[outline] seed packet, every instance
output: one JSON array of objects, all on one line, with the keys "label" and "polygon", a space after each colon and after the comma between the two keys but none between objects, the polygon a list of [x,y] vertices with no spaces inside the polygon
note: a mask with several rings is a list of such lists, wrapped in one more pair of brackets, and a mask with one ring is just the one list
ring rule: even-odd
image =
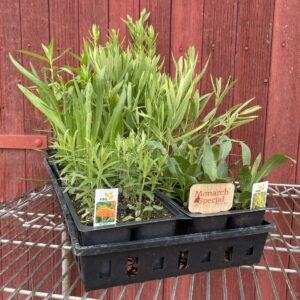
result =
[{"label": "seed packet", "polygon": [[264,208],[266,207],[266,203],[268,186],[268,181],[264,181],[266,182],[261,182],[253,184],[252,190],[252,194],[251,201],[250,209]]},{"label": "seed packet", "polygon": [[100,226],[111,225],[116,224],[117,218],[118,195],[118,189],[96,189],[95,197],[94,216],[94,226]]}]

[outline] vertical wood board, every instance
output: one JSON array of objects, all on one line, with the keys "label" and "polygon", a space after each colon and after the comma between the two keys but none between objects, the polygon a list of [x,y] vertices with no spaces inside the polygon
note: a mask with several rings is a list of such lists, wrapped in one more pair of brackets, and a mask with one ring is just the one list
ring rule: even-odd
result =
[{"label": "vertical wood board", "polygon": [[260,104],[263,108],[258,112],[259,118],[253,122],[237,129],[233,134],[233,138],[239,138],[251,145],[253,155],[256,155],[264,150],[265,127],[267,110],[268,89],[268,85],[270,74],[270,67],[271,47],[272,29],[274,6],[274,0],[257,0],[253,1],[240,1],[238,9],[237,44],[236,45],[235,68],[235,78],[239,81],[234,92],[234,104],[240,103],[255,96],[255,100],[252,104]]},{"label": "vertical wood board", "polygon": [[79,42],[81,50],[82,48],[82,44],[83,38],[88,39],[89,37],[89,31],[94,23],[100,27],[100,43],[103,44],[107,40],[108,28],[108,12],[109,0],[79,0],[78,4],[79,14]]},{"label": "vertical wood board", "polygon": [[157,51],[161,56],[161,60],[164,61],[164,70],[169,73],[170,61],[170,57],[171,49],[170,51],[171,33],[171,0],[140,0],[140,9],[145,9],[150,12],[149,24],[153,25],[155,31],[157,35]]}]

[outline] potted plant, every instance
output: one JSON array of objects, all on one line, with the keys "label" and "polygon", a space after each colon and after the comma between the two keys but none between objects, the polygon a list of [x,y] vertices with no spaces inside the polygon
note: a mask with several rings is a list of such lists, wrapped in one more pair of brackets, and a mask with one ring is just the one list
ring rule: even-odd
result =
[{"label": "potted plant", "polygon": [[[108,40],[104,46],[98,44],[100,32],[97,26],[92,27],[89,40],[84,40],[82,52],[80,56],[65,50],[60,56],[54,57],[54,41],[47,46],[43,45],[44,56],[26,51],[21,52],[46,63],[38,73],[31,64],[28,71],[11,56],[11,61],[20,73],[32,83],[32,87],[18,86],[29,101],[43,113],[51,125],[54,135],[46,165],[53,182],[70,234],[75,253],[81,268],[87,290],[121,284],[199,271],[257,261],[260,257],[267,234],[273,227],[267,223],[251,228],[232,229],[228,231],[209,234],[190,234],[190,226],[178,227],[194,219],[181,210],[169,199],[154,191],[159,190],[165,194],[180,199],[184,205],[186,195],[192,184],[199,182],[230,182],[234,180],[227,162],[234,141],[226,136],[231,131],[254,120],[260,107],[256,105],[251,106],[252,99],[234,106],[223,113],[219,113],[219,108],[236,82],[229,80],[224,84],[221,79],[211,79],[212,91],[201,96],[196,87],[205,72],[208,62],[200,73],[196,74],[197,56],[193,47],[189,49],[187,55],[174,62],[176,71],[174,77],[163,72],[163,64],[156,52],[156,37],[153,27],[146,24],[149,14],[143,10],[139,20],[134,22],[130,16],[125,21],[131,36],[131,41],[127,47],[120,43],[117,31],[111,29]],[[118,188],[120,193],[118,221],[116,225],[106,225],[96,229],[90,225],[94,215],[99,219],[109,219],[114,206],[105,206],[106,213],[94,209],[95,190],[99,188]],[[59,66],[59,59],[66,55],[70,55],[79,62],[73,66]],[[244,259],[223,260],[235,249],[243,249]],[[128,271],[129,263],[136,269],[139,259],[147,266],[140,274]],[[242,203],[249,185],[241,183],[241,194],[235,202]],[[242,176],[250,166],[249,159],[244,155]],[[216,245],[225,253],[212,254]],[[114,273],[121,264],[125,269],[119,274]],[[188,268],[188,256],[193,260],[192,268]],[[199,252],[205,252],[203,259],[198,261]],[[225,229],[222,225],[208,230]],[[255,162],[250,172],[257,167]],[[94,273],[100,274],[101,281]]]},{"label": "potted plant", "polygon": [[[251,153],[250,149],[244,142],[238,141],[233,141],[240,144],[241,152],[241,159],[228,165],[228,160],[232,150],[232,144],[232,140],[226,136],[221,136],[212,144],[207,137],[204,142],[202,154],[195,160],[191,159],[192,156],[188,154],[174,156],[169,160],[168,169],[169,175],[165,182],[168,192],[164,191],[157,191],[157,195],[162,199],[168,199],[173,202],[175,206],[192,219],[190,223],[187,231],[192,233],[197,232],[206,232],[214,230],[228,229],[259,225],[263,220],[266,207],[254,208],[250,209],[250,202],[252,194],[252,188],[253,184],[258,183],[272,171],[276,167],[288,161],[293,161],[290,157],[280,154],[273,154],[261,167],[261,153],[257,157],[251,167]],[[227,183],[231,183],[235,184],[235,190],[233,196],[233,205],[231,209],[227,211],[222,211],[215,213],[193,213],[189,211],[188,206],[189,193],[193,185],[201,183],[206,184]],[[190,148],[186,151],[195,151]]]},{"label": "potted plant", "polygon": [[[123,47],[115,30],[111,30],[107,43],[103,46],[98,45],[100,32],[96,25],[92,27],[89,40],[84,40],[82,55],[77,56],[66,49],[61,55],[54,57],[54,44],[52,40],[48,46],[43,45],[44,56],[26,51],[20,52],[45,62],[46,66],[42,70],[42,80],[31,64],[31,70],[27,70],[11,57],[12,62],[21,73],[32,82],[33,86],[29,88],[19,84],[20,89],[32,104],[36,106],[46,117],[52,126],[55,135],[51,148],[55,150],[51,158],[55,163],[60,165],[59,178],[64,186],[64,196],[71,195],[71,201],[66,200],[69,207],[74,202],[76,212],[80,215],[81,223],[90,223],[93,216],[95,189],[101,187],[111,188],[118,187],[121,195],[121,206],[128,206],[124,217],[119,217],[120,223],[152,219],[162,214],[162,206],[158,204],[154,196],[154,190],[163,188],[168,194],[178,191],[177,185],[185,193],[191,182],[199,180],[201,174],[201,180],[226,180],[226,157],[231,147],[231,141],[225,135],[235,128],[253,121],[259,106],[250,106],[252,99],[232,107],[224,113],[218,114],[219,109],[227,94],[233,87],[235,83],[228,80],[224,87],[221,79],[212,80],[212,91],[204,95],[200,95],[196,88],[207,67],[207,62],[200,74],[195,74],[197,58],[194,49],[190,48],[186,56],[174,62],[176,71],[173,79],[163,72],[159,57],[156,53],[155,33],[152,26],[145,25],[150,14],[142,10],[140,19],[134,22],[129,16],[125,21],[132,39],[127,48]],[[70,54],[78,60],[79,66],[58,66],[60,57]],[[212,158],[213,150],[219,146],[220,157],[215,162]],[[209,102],[213,104],[212,109],[199,119]],[[120,235],[126,239],[133,234],[130,229]],[[217,138],[217,143],[212,150],[209,142]],[[173,222],[171,230],[174,234],[175,222]],[[188,172],[200,172],[197,176]],[[183,166],[189,160],[190,166]],[[203,161],[199,165],[199,157]]]},{"label": "potted plant", "polygon": [[[41,69],[41,77],[31,64],[31,70],[27,70],[10,55],[11,59],[16,68],[34,85],[28,88],[19,84],[20,89],[32,104],[36,106],[46,117],[53,129],[54,137],[51,147],[53,153],[49,156],[47,169],[54,180],[64,187],[63,192],[55,181],[55,186],[64,208],[70,209],[84,244],[146,238],[175,234],[177,220],[185,217],[167,202],[155,199],[153,191],[160,185],[159,177],[167,156],[154,135],[163,134],[156,128],[151,128],[145,110],[149,105],[151,98],[156,97],[156,93],[163,93],[165,84],[170,77],[161,73],[162,67],[159,63],[159,57],[155,53],[155,36],[152,26],[144,25],[149,15],[144,10],[136,23],[129,16],[126,22],[133,40],[125,50],[118,40],[118,33],[113,29],[105,46],[97,45],[100,34],[98,26],[93,26],[90,33],[90,40],[84,40],[83,52],[80,57],[73,54],[66,50],[61,55],[54,57],[54,44],[52,40],[48,46],[43,45],[44,56],[26,51],[20,51],[24,54],[45,62],[46,66]],[[94,228],[91,224],[94,208],[95,188],[119,188],[120,196],[119,207],[125,207],[118,217],[117,225]],[[68,54],[76,57],[80,66],[58,66],[60,57]],[[189,84],[193,84],[192,78]]]}]

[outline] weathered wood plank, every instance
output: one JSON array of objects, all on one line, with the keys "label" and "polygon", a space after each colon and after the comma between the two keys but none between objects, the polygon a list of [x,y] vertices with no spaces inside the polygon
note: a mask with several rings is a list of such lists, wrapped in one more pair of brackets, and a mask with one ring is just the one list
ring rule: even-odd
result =
[{"label": "weathered wood plank", "polygon": [[250,144],[254,155],[264,151],[264,130],[266,122],[267,103],[268,95],[268,85],[270,73],[271,42],[272,34],[272,27],[274,7],[274,0],[269,0],[265,1],[259,0],[254,1],[239,1],[239,7],[235,64],[235,78],[239,81],[234,92],[234,103],[236,104],[253,97],[257,98],[253,104],[259,104],[263,107],[259,113],[259,118],[252,123],[238,129],[233,135],[233,137],[238,137]]},{"label": "weathered wood plank", "polygon": [[[55,43],[55,55],[58,55],[62,53],[65,48],[71,48],[72,52],[77,53],[79,52],[79,28],[78,5],[78,0],[55,0],[53,1],[49,1],[49,23],[50,37],[54,39]],[[74,59],[69,56],[67,56],[59,60],[59,64],[69,64],[73,65],[77,63]],[[59,251],[54,258],[56,262],[61,258]],[[53,274],[54,280],[61,275],[59,271]],[[80,295],[82,291],[79,287],[74,293]]]},{"label": "weathered wood plank", "polygon": [[89,38],[89,31],[94,23],[99,26],[101,35],[100,38],[100,43],[102,44],[106,41],[108,32],[108,0],[79,0],[78,4],[79,6],[79,38],[80,48],[82,48],[82,38]]},{"label": "weathered wood plank", "polygon": [[[204,8],[203,27],[202,50],[202,65],[209,57],[210,59],[206,75],[201,85],[201,92],[207,92],[212,90],[210,76],[214,78],[222,77],[223,86],[225,85],[229,77],[234,78],[235,54],[237,15],[237,0],[232,0],[220,1],[214,0],[212,1],[205,1]],[[225,99],[219,112],[224,112],[224,110],[232,105],[233,97],[232,91]]]},{"label": "weathered wood plank", "polygon": [[236,37],[237,15],[237,0],[229,0],[220,2],[216,0],[211,1],[205,1],[204,9],[203,32],[202,52],[203,62],[210,56],[210,61],[207,72],[214,77],[221,77],[225,80],[229,77],[234,77],[234,61]]},{"label": "weathered wood plank", "polygon": [[[238,81],[234,91],[234,104],[240,103],[252,97],[256,98],[253,104],[259,104],[263,107],[259,113],[259,118],[252,123],[237,129],[232,135],[233,138],[239,138],[249,144],[254,156],[263,151],[264,147],[264,131],[266,119],[268,91],[268,84],[270,73],[270,65],[272,26],[274,7],[274,1],[263,1],[257,0],[255,1],[240,1],[238,9],[238,19],[236,47],[235,66],[235,79]],[[244,272],[243,281],[247,283],[246,297],[252,298],[256,296],[255,288],[252,272]]]},{"label": "weathered wood plank", "polygon": [[[1,72],[0,79],[0,132],[3,134],[24,134],[24,115],[23,98],[16,85],[22,79],[20,74],[16,70],[10,62],[8,58],[8,53],[12,52],[15,58],[20,61],[21,57],[15,50],[21,48],[21,37],[20,8],[19,1],[0,1],[0,29],[0,68]],[[25,176],[25,152],[22,150],[0,150],[0,160],[1,162],[0,177],[1,182],[0,187],[0,194],[1,202],[25,191],[25,183],[23,179]],[[22,261],[16,261],[10,271],[3,274],[0,278],[0,284],[10,278],[22,265]],[[13,230],[14,224],[3,223],[7,225],[6,230],[12,230],[11,235],[12,236],[18,233]],[[8,246],[3,248],[0,252],[1,257],[10,250],[14,246]],[[8,261],[5,260],[0,263],[1,271],[7,265]],[[7,19],[12,20],[12,22],[2,21]],[[14,281],[13,284],[19,283]],[[22,298],[17,296],[16,299]],[[27,270],[24,271],[27,275]]]},{"label": "weathered wood plank", "polygon": [[[299,1],[293,1],[281,0],[275,2],[274,25],[272,45],[271,77],[270,80],[267,119],[265,141],[265,157],[270,156],[273,152],[278,152],[287,154],[294,158],[298,158],[298,174],[297,167],[291,163],[282,166],[269,177],[270,181],[276,182],[299,183],[299,165],[300,154],[299,150],[300,134],[300,121],[299,117],[300,105],[299,96],[300,98],[300,75],[299,52],[300,29],[297,12],[300,12],[300,5]],[[291,295],[285,285],[277,279],[276,282],[281,297],[292,299]],[[293,225],[291,218],[289,220],[294,231],[300,230],[296,221]],[[297,287],[297,280],[295,276],[291,276],[293,287]],[[294,263],[284,261],[286,267],[295,268]],[[280,224],[284,227],[285,232],[290,232],[283,219]],[[272,255],[268,255],[268,259],[275,264],[276,258]]]},{"label": "weathered wood plank", "polygon": [[[204,1],[202,0],[199,1],[195,0],[189,1],[173,0],[172,3],[171,30],[171,55],[173,55],[176,60],[181,56],[185,55],[187,51],[190,46],[194,46],[196,51],[199,55],[199,62],[198,71],[200,68],[201,62],[201,58],[200,54],[202,50],[202,41],[203,13],[203,9]],[[171,74],[174,74],[175,70],[172,60],[172,57],[170,57],[170,68]]]},{"label": "weathered wood plank", "polygon": [[[268,109],[265,140],[265,156],[267,157],[275,152],[279,152],[287,154],[296,159],[298,154],[300,126],[299,112],[300,110],[300,103],[299,99],[300,95],[300,79],[299,50],[300,28],[297,15],[295,12],[300,10],[300,5],[299,1],[283,1],[276,1],[276,6],[274,18],[274,30],[272,46],[272,55],[271,74],[269,92]],[[281,167],[269,177],[271,181],[276,182],[295,183],[297,179],[296,176],[296,167],[291,163]]]},{"label": "weathered wood plank", "polygon": [[122,1],[114,0],[110,0],[109,3],[109,29],[118,29],[119,33],[119,41],[123,41],[124,37],[126,37],[124,43],[125,47],[127,45],[129,33],[123,20],[126,19],[127,14],[133,18],[133,19],[137,19],[139,17],[140,9],[139,0],[132,0]]},{"label": "weathered wood plank", "polygon": [[140,6],[141,10],[145,8],[146,10],[150,12],[150,16],[149,23],[153,25],[156,33],[158,34],[157,39],[157,50],[161,57],[164,62],[164,68],[166,72],[169,72],[171,52],[170,46],[171,38],[170,33],[171,35],[171,0],[140,0]]},{"label": "weathered wood plank", "polygon": [[[39,53],[44,54],[40,43],[47,45],[49,42],[49,20],[48,15],[49,9],[47,0],[38,1],[38,0],[31,1],[27,0],[21,0],[21,7],[22,49]],[[37,151],[27,150],[26,153],[26,190],[30,190],[37,186],[42,184],[44,180],[49,180],[43,164],[43,153]],[[29,101],[25,99],[24,102],[24,110],[25,134],[36,134],[40,132],[40,130],[48,130],[49,126],[42,115]],[[34,64],[36,71],[46,65],[45,64],[33,58],[23,54],[23,64],[26,68],[30,68],[29,63]],[[43,269],[42,276],[46,276],[48,271],[55,262],[52,259],[48,261],[48,255],[44,252],[40,256],[41,259],[46,261]],[[32,275],[29,269],[28,272],[29,276],[32,276],[31,282],[33,287],[40,283],[41,278]],[[51,277],[43,287],[50,290],[55,281],[55,277]],[[37,252],[37,249],[31,249],[28,254],[28,259],[34,258]],[[42,231],[34,235],[41,240],[45,233]],[[34,269],[40,266],[33,262],[30,266]],[[30,86],[33,83],[30,83],[26,80],[24,80],[24,85]],[[31,209],[33,212],[37,211],[41,208],[36,207]],[[54,236],[49,233],[49,240]],[[29,230],[28,235],[35,232]],[[48,208],[51,210],[52,206]],[[57,274],[57,279],[59,275]]]},{"label": "weathered wood plank", "polygon": [[[78,34],[79,30],[78,13],[78,0],[53,0],[49,2],[50,31],[50,37],[55,39],[55,54],[58,55],[62,53],[66,48],[71,48],[72,52],[78,53],[79,49],[79,38]],[[68,63],[75,63],[74,59],[69,58],[61,59],[60,62],[61,64]]]}]

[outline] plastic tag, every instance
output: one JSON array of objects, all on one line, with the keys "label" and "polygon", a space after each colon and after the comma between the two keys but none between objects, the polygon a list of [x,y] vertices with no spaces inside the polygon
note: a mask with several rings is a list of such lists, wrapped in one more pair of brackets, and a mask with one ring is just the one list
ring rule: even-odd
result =
[{"label": "plastic tag", "polygon": [[223,211],[227,211],[231,208],[233,204],[234,188],[234,184],[230,183],[218,183],[214,184],[195,184],[190,188],[188,207],[189,211],[193,213],[214,213]]},{"label": "plastic tag", "polygon": [[268,185],[268,181],[264,181],[266,182],[262,182],[253,184],[252,191],[251,202],[250,209],[263,208],[267,207],[266,206],[266,204]]},{"label": "plastic tag", "polygon": [[118,190],[117,188],[115,189],[96,189],[95,197],[94,216],[94,221],[93,226],[100,226],[111,225],[116,224],[117,220],[117,216],[118,196]]}]

